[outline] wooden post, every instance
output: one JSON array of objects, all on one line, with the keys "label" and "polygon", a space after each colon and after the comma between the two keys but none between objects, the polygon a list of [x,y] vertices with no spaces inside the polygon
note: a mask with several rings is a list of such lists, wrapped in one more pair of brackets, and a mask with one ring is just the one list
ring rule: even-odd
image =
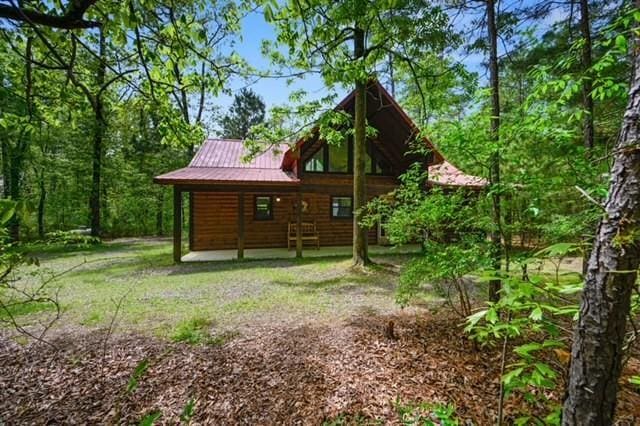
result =
[{"label": "wooden post", "polygon": [[303,246],[302,235],[302,215],[303,211],[302,202],[302,194],[299,190],[297,193],[296,212],[296,257],[301,259],[302,255]]},{"label": "wooden post", "polygon": [[244,201],[245,195],[242,191],[238,193],[238,221],[237,225],[238,229],[237,257],[239,259],[243,259],[244,257],[245,234],[244,213]]},{"label": "wooden post", "polygon": [[175,264],[181,262],[182,234],[182,192],[180,188],[174,185],[173,204],[173,256]]}]

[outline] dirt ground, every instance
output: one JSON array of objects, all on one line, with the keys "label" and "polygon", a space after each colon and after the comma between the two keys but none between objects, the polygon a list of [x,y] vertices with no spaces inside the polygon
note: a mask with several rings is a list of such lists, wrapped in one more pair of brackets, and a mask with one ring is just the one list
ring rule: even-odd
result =
[{"label": "dirt ground", "polygon": [[[0,348],[0,364],[4,367],[0,379],[0,417],[7,425],[30,424],[137,424],[150,413],[162,413],[155,424],[177,424],[190,400],[193,405],[191,424],[399,424],[396,402],[406,403],[419,401],[453,403],[463,424],[490,425],[495,417],[499,370],[499,352],[493,349],[474,349],[455,324],[460,321],[445,311],[432,314],[358,315],[345,322],[328,325],[264,329],[253,337],[235,339],[221,346],[193,346],[167,343],[153,338],[130,335],[113,336],[105,345],[104,333],[95,332],[73,339],[59,338],[54,342],[63,349],[56,354],[49,348],[16,345],[4,339]],[[640,394],[624,384],[620,396],[620,424],[638,424],[640,420]],[[525,406],[519,398],[510,398],[506,405],[508,419],[513,419],[518,411],[539,409]],[[126,391],[134,371],[143,359],[149,361],[149,368],[138,379],[138,385],[130,393]],[[389,338],[384,332],[392,320],[397,339]],[[557,400],[561,395],[550,391],[547,396]]]}]

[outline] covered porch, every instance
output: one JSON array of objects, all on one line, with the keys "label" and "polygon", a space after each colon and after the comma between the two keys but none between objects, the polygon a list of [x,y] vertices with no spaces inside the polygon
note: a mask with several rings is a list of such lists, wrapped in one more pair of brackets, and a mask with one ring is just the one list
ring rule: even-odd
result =
[{"label": "covered porch", "polygon": [[[232,248],[227,250],[214,250],[192,251],[182,256],[181,262],[198,262],[221,261],[238,260],[238,251]],[[278,259],[296,258],[296,250],[289,250],[285,248],[257,248],[255,249],[245,249],[241,258],[255,260]],[[305,250],[305,257],[311,257],[315,258],[324,257],[347,257],[351,255],[352,251],[352,246],[324,246],[317,250]],[[409,254],[420,252],[420,245],[416,244],[412,244],[398,247],[377,245],[369,246],[369,252],[371,256],[382,255]]]}]

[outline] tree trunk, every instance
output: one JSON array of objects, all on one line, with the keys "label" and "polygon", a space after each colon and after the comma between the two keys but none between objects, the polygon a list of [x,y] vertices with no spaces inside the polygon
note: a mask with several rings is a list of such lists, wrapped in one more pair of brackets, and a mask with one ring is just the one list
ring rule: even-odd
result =
[{"label": "tree trunk", "polygon": [[582,63],[583,79],[582,88],[584,116],[583,125],[583,140],[584,146],[587,151],[591,150],[594,146],[594,102],[591,94],[592,90],[592,82],[589,74],[592,63],[592,45],[590,31],[590,26],[589,7],[588,0],[580,0],[580,9],[581,13],[580,22],[580,29],[584,44],[582,48]]},{"label": "tree trunk", "polygon": [[45,235],[45,212],[46,194],[47,196],[46,187],[45,174],[44,170],[41,170],[39,178],[39,196],[37,213],[37,217],[38,235],[40,239],[44,239]]},{"label": "tree trunk", "polygon": [[[366,167],[365,163],[366,157],[366,81],[357,80],[355,86],[355,105],[353,157],[353,259],[354,265],[362,266],[369,263],[368,252],[367,231],[360,223],[361,210],[364,206],[366,202],[366,188],[365,173]],[[355,60],[361,59],[364,55],[364,46],[365,40],[364,31],[357,27],[354,33],[354,54]]]},{"label": "tree trunk", "polygon": [[[495,4],[494,0],[487,0],[487,22],[489,42],[489,64],[491,95],[492,114],[491,121],[491,138],[495,145],[495,150],[491,157],[490,164],[489,180],[491,190],[493,229],[491,233],[493,264],[494,269],[497,275],[501,271],[502,252],[501,229],[501,199],[499,191],[500,179],[500,152],[498,147],[499,139],[500,117],[499,80],[499,75],[497,49],[497,32],[495,12]],[[501,285],[501,281],[497,279],[489,281],[489,299],[496,302],[499,298],[499,292]]]},{"label": "tree trunk", "polygon": [[[25,131],[21,131],[20,135],[16,141],[15,146],[7,145],[7,152],[8,156],[7,161],[9,180],[4,184],[8,186],[8,193],[10,198],[14,201],[20,201],[22,195],[23,165],[29,143],[29,134]],[[33,70],[32,61],[33,37],[28,37],[26,41],[25,54],[25,98],[27,111],[30,124],[33,120],[34,115],[33,92]],[[9,235],[12,241],[20,241],[20,219],[18,215],[14,215],[10,220],[8,224],[8,229]]]},{"label": "tree trunk", "polygon": [[[95,97],[93,102],[94,118],[93,153],[92,158],[92,182],[89,202],[91,229],[91,235],[98,237],[101,233],[101,176],[103,149],[103,138],[106,125],[104,116],[103,103],[100,91]],[[100,61],[96,77],[96,86],[100,89],[104,86],[106,70],[106,42],[104,32],[100,29],[99,52]]]},{"label": "tree trunk", "polygon": [[[578,322],[574,334],[569,382],[563,409],[563,425],[608,425],[613,423],[619,378],[622,366],[623,346],[632,290],[635,286],[640,259],[640,149],[640,73],[636,72],[632,79],[629,99],[615,151],[608,196],[605,206],[606,213],[599,223],[589,262]],[[636,71],[640,62],[636,56],[634,60]],[[634,46],[639,45],[637,38]]]},{"label": "tree trunk", "polygon": [[157,197],[156,210],[156,235],[160,236],[164,235],[164,187],[159,192]]}]

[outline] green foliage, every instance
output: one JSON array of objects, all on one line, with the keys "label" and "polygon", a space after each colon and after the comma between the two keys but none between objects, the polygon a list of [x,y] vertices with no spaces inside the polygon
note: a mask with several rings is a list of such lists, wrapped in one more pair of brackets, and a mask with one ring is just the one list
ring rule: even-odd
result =
[{"label": "green foliage", "polygon": [[209,330],[211,326],[211,322],[209,319],[201,317],[196,317],[182,322],[177,326],[171,338],[175,342],[182,342],[190,344],[199,344],[206,343],[212,338]]},{"label": "green foliage", "polygon": [[261,97],[251,89],[243,88],[240,92],[236,94],[228,113],[223,116],[220,121],[222,128],[221,133],[223,138],[241,139],[245,139],[250,133],[252,126],[256,126],[264,122],[265,116],[265,104]]},{"label": "green foliage", "polygon": [[395,403],[395,408],[402,424],[406,426],[458,426],[460,423],[456,416],[456,409],[453,404],[431,403],[403,403],[398,399]]},{"label": "green foliage", "polygon": [[[402,270],[400,282],[396,294],[396,301],[404,306],[410,303],[412,299],[426,290],[425,285],[433,285],[463,317],[469,316],[472,303],[464,276],[489,266],[489,253],[485,238],[485,234],[479,226],[482,221],[478,219],[479,214],[476,195],[465,191],[447,192],[439,188],[433,188],[427,192],[424,188],[426,175],[418,164],[401,177],[402,184],[393,193],[373,200],[367,206],[364,221],[365,225],[370,227],[378,223],[382,223],[390,242],[397,245],[418,242],[423,244],[423,255],[408,263]],[[451,298],[452,293],[457,296],[455,302]]]},{"label": "green foliage", "polygon": [[[571,323],[576,318],[578,311],[577,299],[570,296],[582,289],[582,282],[580,278],[560,280],[558,275],[525,277],[512,273],[502,277],[502,287],[499,301],[487,304],[486,308],[468,317],[465,329],[472,338],[484,345],[493,345],[502,344],[505,340],[516,342],[513,351],[516,359],[507,365],[506,372],[502,378],[506,398],[515,393],[521,394],[527,402],[535,406],[541,404],[546,407],[550,415],[545,419],[546,424],[559,424],[559,407],[548,398],[545,390],[556,390],[560,379],[564,376],[563,354],[568,354],[566,343],[568,335],[571,331]],[[566,256],[574,252],[577,247],[573,244],[556,244],[523,261],[529,263]],[[530,419],[523,417],[518,424],[526,424]],[[488,275],[482,278],[489,281],[494,276]]]},{"label": "green foliage", "polygon": [[195,413],[195,407],[196,401],[194,398],[190,398],[185,405],[180,415],[180,420],[184,423],[189,424],[191,420]]},{"label": "green foliage", "polygon": [[194,318],[180,322],[176,327],[170,339],[175,342],[181,342],[193,345],[199,344],[212,345],[222,345],[230,339],[234,337],[234,333],[229,332],[214,336],[211,335],[210,330],[212,323],[210,319],[203,317],[194,317]]},{"label": "green foliage", "polygon": [[131,375],[127,385],[125,393],[129,394],[134,392],[137,388],[139,384],[140,379],[145,375],[150,365],[148,359],[145,358],[139,362]]},{"label": "green foliage", "polygon": [[[425,249],[422,256],[410,262],[403,268],[399,285],[396,292],[396,301],[403,306],[408,305],[412,299],[423,290],[425,284],[430,284],[436,287],[439,293],[447,298],[452,307],[458,311],[461,316],[465,317],[471,313],[471,302],[467,282],[462,278],[489,265],[488,251],[484,244],[473,241],[459,241],[455,243],[443,243],[429,242],[425,244]],[[451,292],[458,296],[458,300],[451,300]]]},{"label": "green foliage", "polygon": [[140,420],[139,425],[140,426],[151,426],[155,424],[162,416],[162,413],[159,411],[155,411],[149,414],[148,414]]},{"label": "green foliage", "polygon": [[46,234],[46,243],[50,245],[59,245],[79,247],[87,247],[101,243],[100,237],[93,237],[80,232],[68,231],[53,231]]}]

